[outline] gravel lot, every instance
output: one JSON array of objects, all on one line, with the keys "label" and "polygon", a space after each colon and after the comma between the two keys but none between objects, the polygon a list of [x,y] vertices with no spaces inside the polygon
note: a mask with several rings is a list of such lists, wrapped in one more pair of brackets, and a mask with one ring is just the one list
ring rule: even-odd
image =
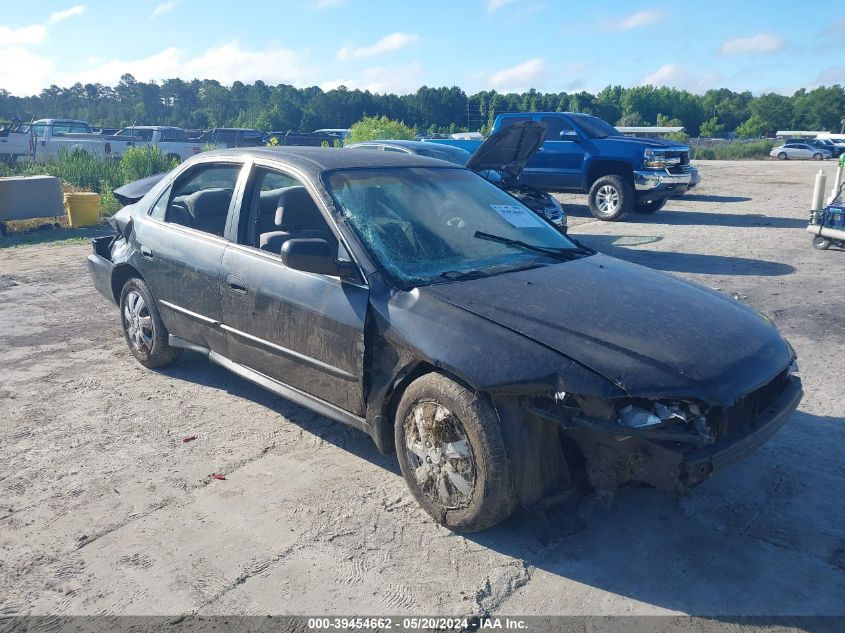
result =
[{"label": "gravel lot", "polygon": [[[653,216],[633,216],[614,224],[591,221],[582,196],[563,196],[575,235],[600,251],[721,289],[769,315],[797,350],[807,396],[791,422],[754,456],[681,498],[646,488],[624,491],[609,510],[588,497],[577,513],[546,518],[522,513],[484,534],[456,536],[432,522],[410,497],[393,457],[382,457],[367,436],[282,400],[188,352],[179,364],[159,372],[145,370],[129,355],[119,330],[117,311],[93,290],[84,264],[90,246],[43,245],[0,249],[0,614],[471,614],[693,614],[707,616],[845,614],[845,424],[845,300],[841,291],[845,252],[812,250],[805,227],[816,162],[701,162],[701,187]],[[226,481],[209,480],[208,473],[225,473]],[[832,180],[834,164],[823,165]]]}]

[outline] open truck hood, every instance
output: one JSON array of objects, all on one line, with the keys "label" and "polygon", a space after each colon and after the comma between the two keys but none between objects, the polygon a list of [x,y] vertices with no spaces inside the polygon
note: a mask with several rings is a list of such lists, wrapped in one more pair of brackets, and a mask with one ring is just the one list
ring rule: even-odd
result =
[{"label": "open truck hood", "polygon": [[603,255],[595,255],[565,263],[467,281],[435,284],[420,290],[521,335],[592,370],[634,397],[691,399],[731,407],[739,397],[765,384],[788,366],[793,357],[792,350],[769,320],[733,299],[690,282]]},{"label": "open truck hood", "polygon": [[533,121],[522,121],[501,129],[490,137],[476,150],[467,163],[465,167],[478,172],[491,170],[506,174],[516,179],[545,140],[547,128],[545,124]]}]

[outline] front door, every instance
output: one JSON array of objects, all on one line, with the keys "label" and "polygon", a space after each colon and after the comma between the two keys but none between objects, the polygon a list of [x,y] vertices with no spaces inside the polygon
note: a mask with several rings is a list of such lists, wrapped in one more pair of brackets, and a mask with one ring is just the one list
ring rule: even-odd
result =
[{"label": "front door", "polygon": [[[322,237],[338,250],[340,258],[347,257],[337,235],[302,181],[273,169],[256,166],[249,180],[240,210],[237,243],[225,249],[221,271],[222,287],[223,328],[228,336],[229,356],[232,360],[287,385],[358,415],[364,415],[363,388],[364,326],[369,294],[365,285],[346,282],[337,277],[295,270],[283,265],[279,252],[283,240],[299,237]],[[273,224],[267,220],[272,213]]]},{"label": "front door", "polygon": [[576,190],[581,188],[582,168],[585,152],[582,146],[584,140],[580,136],[574,141],[572,136],[567,137],[563,134],[580,134],[568,120],[562,116],[548,115],[539,117],[539,121],[547,125],[546,140],[531,160],[520,178],[521,183],[543,189],[565,189]]}]

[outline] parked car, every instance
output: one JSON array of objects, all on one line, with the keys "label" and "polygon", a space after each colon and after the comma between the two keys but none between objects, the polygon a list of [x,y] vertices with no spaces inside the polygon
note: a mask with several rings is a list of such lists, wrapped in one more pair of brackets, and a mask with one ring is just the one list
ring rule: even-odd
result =
[{"label": "parked car", "polygon": [[471,156],[466,150],[448,145],[406,140],[369,141],[347,145],[348,148],[416,154],[439,159],[470,168],[509,193],[523,204],[563,230],[567,231],[567,217],[560,204],[551,194],[519,183],[518,178],[520,171],[544,141],[546,129],[543,124],[530,121],[506,128],[494,134]]},{"label": "parked car", "polygon": [[310,146],[319,147],[325,144],[332,146],[338,141],[338,137],[324,132],[302,132],[294,130],[288,130],[286,131],[273,131],[266,134],[263,139],[265,144],[270,143],[274,138],[276,144],[282,146]]},{"label": "parked car", "polygon": [[41,119],[33,122],[29,127],[33,140],[34,156],[36,160],[46,160],[58,156],[61,151],[76,152],[108,157],[112,156],[112,146],[106,137],[94,132],[90,125],[85,121],[65,119]]},{"label": "parked car", "polygon": [[121,129],[113,135],[107,137],[112,144],[112,151],[115,156],[121,156],[128,147],[156,146],[169,158],[180,162],[202,151],[202,147],[199,142],[190,140],[181,128],[169,126],[131,126]]},{"label": "parked car", "polygon": [[775,157],[780,160],[794,159],[819,160],[823,160],[832,157],[832,153],[828,150],[819,148],[804,142],[791,142],[778,147],[773,148],[770,153],[770,157]]},{"label": "parked car", "polygon": [[211,145],[218,149],[245,147],[255,147],[265,145],[264,137],[264,133],[258,130],[241,128],[216,128],[205,133],[196,140],[201,143]]},{"label": "parked car", "polygon": [[[608,123],[592,115],[561,112],[502,113],[494,120],[493,133],[521,121],[532,120],[546,124],[548,128],[547,138],[542,147],[528,163],[519,178],[520,183],[542,190],[587,193],[591,213],[599,220],[614,221],[630,212],[653,213],[662,208],[670,197],[687,191],[690,181],[690,149],[673,141],[627,137]],[[447,139],[429,142],[450,144],[473,152],[480,146],[480,141]]]},{"label": "parked car", "polygon": [[845,153],[845,134],[831,133],[824,133],[817,135],[817,139],[828,142],[832,143],[839,151],[841,156],[841,154]]},{"label": "parked car", "polygon": [[803,395],[792,349],[769,320],[728,296],[696,284],[600,254],[567,237],[470,169],[415,155],[302,147],[211,151],[189,159],[111,219],[118,235],[95,238],[88,264],[95,288],[119,307],[120,324],[132,355],[148,369],[173,363],[186,348],[283,397],[366,432],[385,453],[396,450],[401,471],[415,498],[436,521],[453,530],[482,530],[502,520],[519,504],[529,506],[585,477],[605,501],[628,482],[643,482],[668,490],[687,490],[759,447],[788,420]]},{"label": "parked car", "polygon": [[820,149],[829,151],[832,156],[836,157],[841,153],[839,148],[833,142],[828,139],[806,138],[788,138],[783,141],[783,145],[804,144]]}]

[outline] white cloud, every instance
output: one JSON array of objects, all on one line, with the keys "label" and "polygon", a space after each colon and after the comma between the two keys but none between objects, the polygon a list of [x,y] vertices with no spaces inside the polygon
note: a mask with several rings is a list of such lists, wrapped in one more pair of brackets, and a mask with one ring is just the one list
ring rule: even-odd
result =
[{"label": "white cloud", "polygon": [[0,87],[4,88],[17,95],[29,95],[38,94],[43,88],[49,84],[53,71],[54,66],[53,61],[39,56],[21,47],[0,48]]},{"label": "white cloud", "polygon": [[50,15],[48,23],[53,24],[66,19],[84,14],[87,8],[83,5],[77,5],[65,10],[56,12],[55,12]]},{"label": "white cloud", "polygon": [[765,54],[777,52],[783,49],[785,44],[783,39],[778,35],[770,33],[759,33],[749,37],[731,39],[724,41],[718,52],[723,55],[754,54]]},{"label": "white cloud", "polygon": [[491,12],[496,11],[504,7],[509,4],[513,3],[516,0],[486,0],[486,11]]},{"label": "white cloud", "polygon": [[368,58],[378,56],[390,52],[398,51],[408,45],[419,41],[419,35],[396,32],[382,38],[372,45],[357,48],[351,47],[344,47],[338,50],[336,54],[337,59],[344,60]]},{"label": "white cloud", "polygon": [[644,10],[629,15],[619,20],[611,21],[606,24],[607,29],[620,31],[629,30],[649,25],[658,21],[664,17],[664,12],[659,10]]},{"label": "white cloud", "polygon": [[373,67],[363,70],[357,78],[337,79],[324,82],[319,87],[325,91],[332,90],[342,85],[350,89],[368,90],[374,93],[408,94],[416,91],[422,83],[421,79],[423,68],[419,61],[403,66]]},{"label": "white cloud", "polygon": [[655,71],[645,76],[636,83],[636,85],[668,86],[700,93],[723,83],[724,78],[714,73],[696,72],[690,72],[684,67],[677,63],[668,63],[661,66]]},{"label": "white cloud", "polygon": [[38,44],[44,41],[47,31],[45,25],[33,25],[14,29],[0,25],[0,43],[5,46],[14,46]]},{"label": "white cloud", "polygon": [[291,50],[272,46],[256,50],[243,49],[237,40],[209,49],[197,57],[189,58],[179,49],[172,47],[145,58],[133,60],[113,59],[88,68],[70,73],[60,78],[60,85],[70,85],[76,82],[115,85],[123,74],[130,73],[139,81],[177,77],[184,79],[214,79],[225,85],[229,85],[236,81],[252,82],[260,79],[271,84],[282,83],[305,84],[307,70],[299,54]]},{"label": "white cloud", "polygon": [[500,70],[490,75],[487,79],[488,85],[500,92],[521,92],[534,87],[546,78],[546,69],[545,62],[540,58],[534,58],[512,67]]},{"label": "white cloud", "polygon": [[161,15],[169,12],[176,8],[179,4],[179,0],[168,0],[155,6],[150,16],[151,20]]}]

